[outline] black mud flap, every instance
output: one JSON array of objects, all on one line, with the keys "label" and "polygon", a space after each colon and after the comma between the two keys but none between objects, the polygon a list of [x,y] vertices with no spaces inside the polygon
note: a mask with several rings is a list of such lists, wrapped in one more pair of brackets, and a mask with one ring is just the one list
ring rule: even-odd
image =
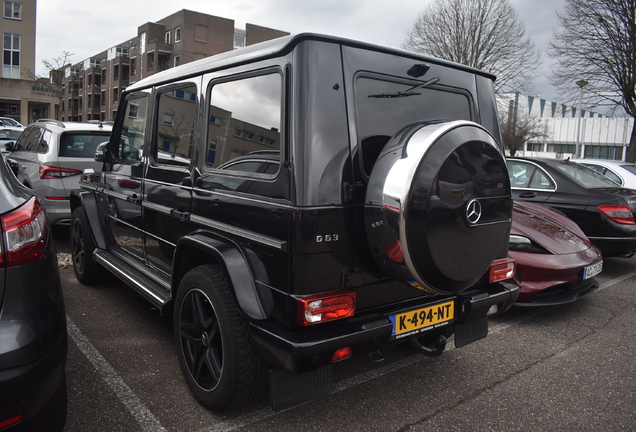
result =
[{"label": "black mud flap", "polygon": [[461,324],[455,325],[455,344],[456,348],[460,348],[469,344],[477,341],[486,337],[488,333],[488,324],[487,315],[482,317],[476,318],[465,322]]},{"label": "black mud flap", "polygon": [[282,368],[272,369],[270,372],[270,402],[273,410],[278,411],[306,402],[320,398],[330,394],[333,390],[333,383],[332,366],[329,365],[313,371],[304,373],[294,373]]}]

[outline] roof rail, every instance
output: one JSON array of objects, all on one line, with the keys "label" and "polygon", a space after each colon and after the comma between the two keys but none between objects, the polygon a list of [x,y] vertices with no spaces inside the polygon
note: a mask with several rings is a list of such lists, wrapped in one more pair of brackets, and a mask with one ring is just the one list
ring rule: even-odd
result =
[{"label": "roof rail", "polygon": [[36,124],[38,122],[49,123],[53,123],[60,127],[65,128],[65,126],[63,122],[54,119],[50,119],[44,118],[42,119],[40,119],[36,120]]},{"label": "roof rail", "polygon": [[87,120],[87,123],[92,124],[98,124],[101,129],[103,126],[104,125],[114,125],[114,122],[112,121],[93,120],[92,120]]}]

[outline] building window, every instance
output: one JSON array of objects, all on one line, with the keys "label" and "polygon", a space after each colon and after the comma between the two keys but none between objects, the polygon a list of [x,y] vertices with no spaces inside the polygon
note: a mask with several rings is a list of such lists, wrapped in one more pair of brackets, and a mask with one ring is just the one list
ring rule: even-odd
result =
[{"label": "building window", "polygon": [[3,67],[2,76],[5,78],[9,78],[20,79],[20,43],[21,36],[18,34],[4,33],[3,44]]},{"label": "building window", "polygon": [[528,151],[535,152],[543,152],[543,143],[527,143],[526,146]]},{"label": "building window", "polygon": [[181,27],[177,27],[175,30],[174,41],[176,43],[181,41]]},{"label": "building window", "polygon": [[584,158],[604,159],[613,160],[622,160],[623,152],[623,146],[607,146],[589,145],[585,145]]},{"label": "building window", "polygon": [[237,31],[234,35],[234,49],[245,47],[246,39],[246,35]]},{"label": "building window", "polygon": [[113,104],[118,103],[118,88],[114,88],[113,91]]},{"label": "building window", "polygon": [[174,67],[176,67],[180,65],[180,56],[176,55],[175,57],[174,55]]},{"label": "building window", "polygon": [[21,12],[22,4],[18,2],[9,1],[5,1],[4,13],[4,17],[7,18],[16,19],[21,20]]},{"label": "building window", "polygon": [[174,119],[174,115],[171,113],[166,112],[165,114],[164,112],[163,124],[168,125],[173,125]]},{"label": "building window", "polygon": [[139,106],[140,105],[131,103],[129,106],[128,117],[133,118],[137,118],[138,116],[139,110]]},{"label": "building window", "polygon": [[547,152],[548,150],[548,152],[566,154],[564,153],[570,154],[574,154],[576,150],[576,146],[573,144],[548,144]]},{"label": "building window", "polygon": [[164,33],[166,34],[165,35],[164,40],[165,44],[171,44],[171,32],[169,31]]}]

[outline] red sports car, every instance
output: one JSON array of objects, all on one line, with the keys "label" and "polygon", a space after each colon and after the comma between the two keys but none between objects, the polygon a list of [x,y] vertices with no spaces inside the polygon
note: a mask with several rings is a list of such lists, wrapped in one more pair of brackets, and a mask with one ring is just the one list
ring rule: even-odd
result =
[{"label": "red sports car", "polygon": [[515,201],[509,248],[509,255],[516,260],[517,270],[515,281],[520,286],[520,293],[515,306],[543,306],[569,303],[586,296],[597,290],[599,286],[594,276],[602,270],[603,263],[601,253],[587,238],[578,226],[571,220],[562,214],[543,206],[527,202]]}]

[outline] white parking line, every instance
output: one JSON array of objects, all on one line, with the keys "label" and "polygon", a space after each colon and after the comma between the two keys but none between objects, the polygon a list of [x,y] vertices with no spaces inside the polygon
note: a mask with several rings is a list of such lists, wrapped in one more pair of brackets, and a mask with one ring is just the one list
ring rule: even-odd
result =
[{"label": "white parking line", "polygon": [[116,372],[114,369],[89,341],[71,319],[67,315],[67,327],[69,336],[75,343],[80,350],[92,364],[117,397],[125,406],[140,425],[144,431],[157,432],[166,430],[157,419]]}]

